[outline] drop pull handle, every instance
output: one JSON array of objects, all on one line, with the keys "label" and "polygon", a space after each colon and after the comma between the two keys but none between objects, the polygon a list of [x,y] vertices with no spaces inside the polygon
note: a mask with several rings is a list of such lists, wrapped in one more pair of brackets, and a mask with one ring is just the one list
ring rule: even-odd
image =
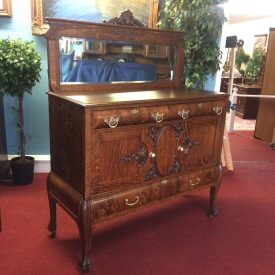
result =
[{"label": "drop pull handle", "polygon": [[218,115],[221,115],[223,111],[222,107],[218,106],[214,106],[216,107],[213,107],[213,111]]},{"label": "drop pull handle", "polygon": [[137,196],[135,196],[135,201],[131,203],[131,201],[130,203],[127,197],[125,200],[126,205],[131,206],[136,205],[139,201],[139,197]]},{"label": "drop pull handle", "polygon": [[198,185],[200,181],[200,178],[197,177],[193,183],[193,180],[189,180],[189,184],[192,186]]},{"label": "drop pull handle", "polygon": [[179,109],[178,114],[182,119],[187,119],[189,115],[189,110],[186,110],[185,112],[184,108],[181,112]]},{"label": "drop pull handle", "polygon": [[153,112],[152,117],[157,123],[161,123],[163,121],[164,115],[165,114],[161,113],[157,112],[158,113],[154,113]]},{"label": "drop pull handle", "polygon": [[120,118],[118,117],[112,116],[108,118],[103,119],[105,120],[103,121],[111,128],[113,128],[117,127],[118,123]]}]

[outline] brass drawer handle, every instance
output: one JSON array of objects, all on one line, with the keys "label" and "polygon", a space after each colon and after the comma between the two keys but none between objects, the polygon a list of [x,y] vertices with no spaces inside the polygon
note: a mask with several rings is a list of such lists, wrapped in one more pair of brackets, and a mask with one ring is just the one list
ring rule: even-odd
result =
[{"label": "brass drawer handle", "polygon": [[164,115],[163,113],[158,113],[158,112],[154,114],[152,114],[152,118],[156,120],[155,121],[158,123],[161,123],[163,121]]},{"label": "brass drawer handle", "polygon": [[110,128],[113,128],[117,127],[118,123],[120,118],[118,117],[111,116],[110,118],[105,118],[104,121]]},{"label": "brass drawer handle", "polygon": [[214,106],[216,107],[213,107],[213,111],[218,115],[221,115],[223,111],[222,107],[218,106]]},{"label": "brass drawer handle", "polygon": [[164,185],[167,184],[168,181],[166,180],[162,180],[161,183],[162,184]]},{"label": "brass drawer handle", "polygon": [[194,183],[193,180],[189,180],[189,184],[192,186],[194,186],[198,184],[199,184],[200,180],[201,179],[197,177]]},{"label": "brass drawer handle", "polygon": [[125,201],[126,205],[131,206],[132,206],[138,203],[139,201],[139,197],[137,196],[135,196],[135,201],[132,203],[129,202],[128,198],[125,199]]},{"label": "brass drawer handle", "polygon": [[137,115],[139,111],[138,109],[133,109],[130,111],[132,113],[130,114]]},{"label": "brass drawer handle", "polygon": [[183,119],[187,119],[189,115],[190,110],[189,112],[189,110],[185,111],[184,108],[182,111],[178,111],[178,115]]},{"label": "brass drawer handle", "polygon": [[156,156],[157,155],[153,152],[150,152],[149,155],[150,158],[155,158]]}]

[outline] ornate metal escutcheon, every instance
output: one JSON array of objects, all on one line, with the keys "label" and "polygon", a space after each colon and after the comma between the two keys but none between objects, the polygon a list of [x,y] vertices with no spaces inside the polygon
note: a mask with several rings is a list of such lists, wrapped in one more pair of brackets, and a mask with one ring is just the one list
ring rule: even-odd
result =
[{"label": "ornate metal escutcheon", "polygon": [[148,157],[148,151],[146,145],[142,143],[140,146],[139,151],[130,155],[126,155],[121,158],[125,163],[127,163],[134,160],[135,161],[137,162],[138,166],[139,167],[143,166],[145,163]]}]

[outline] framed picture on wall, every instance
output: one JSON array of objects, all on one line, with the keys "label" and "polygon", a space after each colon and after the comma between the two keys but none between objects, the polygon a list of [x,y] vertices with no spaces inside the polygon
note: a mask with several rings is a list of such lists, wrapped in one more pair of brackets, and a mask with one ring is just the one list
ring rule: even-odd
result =
[{"label": "framed picture on wall", "polygon": [[264,50],[265,51],[266,51],[267,43],[267,39],[268,35],[266,34],[262,34],[258,35],[253,36],[255,37],[254,44],[254,50],[259,48]]},{"label": "framed picture on wall", "polygon": [[145,26],[152,27],[156,27],[159,2],[159,0],[137,0],[133,1],[125,0],[92,0],[86,1],[64,0],[32,0],[32,33],[36,35],[41,35],[45,34],[49,27],[46,23],[45,18],[47,17],[64,18],[101,23],[105,20],[115,17],[119,17],[121,13],[126,10],[130,10],[134,15],[135,18],[142,22]]},{"label": "framed picture on wall", "polygon": [[0,16],[12,17],[10,16],[12,16],[11,1],[12,0],[0,0]]}]

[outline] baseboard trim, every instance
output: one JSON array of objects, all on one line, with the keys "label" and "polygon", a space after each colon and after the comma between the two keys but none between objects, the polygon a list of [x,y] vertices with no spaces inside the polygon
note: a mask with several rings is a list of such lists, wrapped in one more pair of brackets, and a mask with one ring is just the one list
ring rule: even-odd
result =
[{"label": "baseboard trim", "polygon": [[[50,170],[50,155],[30,155],[35,158],[35,162],[34,171],[36,173],[48,173]],[[8,155],[8,158],[9,160],[15,157],[17,157],[17,155]]]}]

